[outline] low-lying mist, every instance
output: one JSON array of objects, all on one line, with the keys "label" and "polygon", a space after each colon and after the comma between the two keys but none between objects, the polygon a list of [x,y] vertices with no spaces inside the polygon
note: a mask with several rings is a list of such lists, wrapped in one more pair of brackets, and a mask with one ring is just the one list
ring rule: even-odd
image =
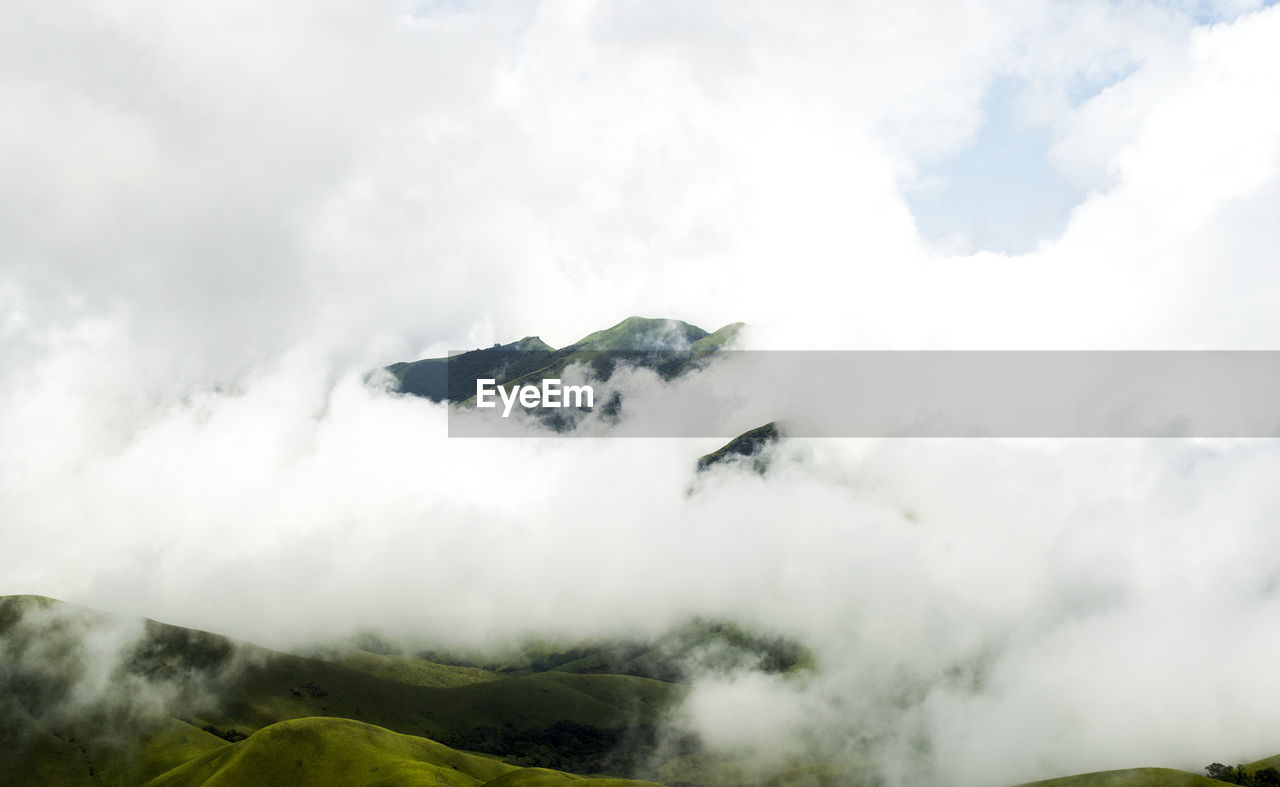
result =
[{"label": "low-lying mist", "polygon": [[1280,452],[1270,441],[1118,440],[787,440],[777,445],[763,477],[747,463],[724,465],[695,478],[694,461],[720,441],[640,439],[447,439],[444,407],[363,384],[358,376],[302,364],[285,366],[236,392],[208,393],[157,416],[122,447],[91,451],[67,445],[58,461],[31,462],[24,484],[4,487],[8,519],[4,591],[47,595],[298,651],[372,634],[401,647],[496,652],[533,638],[570,642],[594,638],[655,636],[695,617],[727,620],[799,643],[813,654],[813,669],[785,676],[750,669],[690,669],[694,688],[670,721],[673,729],[695,733],[711,751],[761,768],[814,760],[869,763],[892,784],[995,784],[1104,768],[1154,764],[1195,769],[1210,761],[1273,754],[1280,736],[1279,677],[1269,666],[1278,643],[1280,531],[1274,527]]}]

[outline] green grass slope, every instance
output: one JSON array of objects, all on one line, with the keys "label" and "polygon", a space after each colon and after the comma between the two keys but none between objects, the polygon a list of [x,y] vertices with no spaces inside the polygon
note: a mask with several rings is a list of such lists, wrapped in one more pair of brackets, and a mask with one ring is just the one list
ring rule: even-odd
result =
[{"label": "green grass slope", "polygon": [[[80,679],[87,668],[97,665],[99,654],[85,648],[85,640],[148,632],[146,626],[120,627],[121,621],[101,612],[36,596],[0,597],[0,785],[134,785],[187,760],[226,745],[226,741],[148,705],[149,677],[163,674],[163,649],[151,650],[151,640],[131,646],[122,641],[121,662],[112,672],[86,684]],[[175,690],[171,696],[181,700],[184,692]]]},{"label": "green grass slope", "polygon": [[274,654],[260,663],[247,665],[223,694],[224,710],[209,719],[219,726],[256,729],[284,719],[318,715],[333,715],[361,719],[400,731],[448,741],[479,729],[509,726],[521,731],[543,730],[564,719],[594,727],[615,729],[655,720],[657,712],[677,697],[680,688],[655,680],[626,676],[543,673],[444,688],[408,684],[322,661],[283,654]]},{"label": "green grass slope", "polygon": [[97,787],[116,785],[136,785],[187,761],[228,746],[226,741],[176,718],[160,718],[143,725],[132,723],[126,734],[120,735],[89,725],[50,727],[31,716],[10,695],[0,700],[0,785],[93,785]]},{"label": "green grass slope", "polygon": [[57,735],[30,714],[11,693],[0,694],[0,785],[95,785],[96,779],[90,763],[80,746]]},{"label": "green grass slope", "polygon": [[[1208,787],[1236,782],[1216,780],[1201,774],[1165,768],[1136,768],[1082,774],[1029,783],[1020,787]],[[1238,766],[1251,777],[1269,769],[1280,770],[1280,754]],[[1272,784],[1280,774],[1262,773],[1255,778],[1271,777],[1260,784]]]},{"label": "green grass slope", "polygon": [[1245,769],[1251,773],[1268,768],[1274,768],[1280,771],[1280,755],[1276,755],[1245,764]]},{"label": "green grass slope", "polygon": [[[175,714],[218,728],[249,732],[279,721],[308,716],[341,716],[360,719],[402,732],[438,738],[466,733],[474,729],[510,726],[523,731],[536,731],[566,720],[579,724],[614,729],[655,721],[658,713],[681,694],[682,687],[654,679],[620,675],[549,672],[499,676],[488,670],[449,666],[414,659],[358,658],[357,667],[275,651],[196,630],[147,621],[121,667],[122,678],[183,684],[207,677],[219,693],[217,707],[201,709],[194,699],[179,695]],[[8,642],[13,650],[40,646],[49,651],[39,662],[40,672],[11,682],[30,706],[44,705],[81,665],[85,655],[76,651],[71,641],[47,648],[55,637],[69,636],[67,620],[80,621],[87,631],[112,616],[59,602],[0,597],[0,619],[18,620],[25,609],[55,610],[59,619],[44,628],[11,632]]]},{"label": "green grass slope", "polygon": [[376,677],[392,680],[402,684],[439,688],[445,688],[499,680],[504,677],[490,670],[480,668],[436,663],[425,659],[396,655],[385,655],[362,650],[355,650],[343,653],[330,660],[345,667]]},{"label": "green grass slope", "polygon": [[684,349],[710,335],[706,330],[680,320],[632,316],[609,328],[591,333],[569,347],[584,351],[612,351],[666,349]]},{"label": "green grass slope", "polygon": [[[0,785],[35,785],[242,784],[397,784],[553,787],[573,782],[585,787],[638,783],[576,775],[634,773],[637,763],[656,770],[650,775],[669,783],[803,785],[872,783],[865,768],[800,762],[770,779],[750,763],[734,763],[700,755],[695,747],[671,751],[665,763],[655,758],[657,724],[688,689],[653,675],[681,679],[679,655],[700,654],[698,664],[710,670],[748,668],[785,673],[804,668],[806,653],[793,644],[718,621],[697,621],[649,641],[534,645],[504,664],[466,666],[404,656],[339,655],[336,662],[277,652],[204,632],[148,621],[126,621],[97,611],[38,597],[0,597]],[[1035,787],[1212,787],[1221,783],[1198,774],[1159,768],[1138,768],[1063,777],[1035,783]],[[1251,774],[1280,764],[1278,755],[1243,766]],[[109,659],[90,647],[105,640],[114,643]],[[82,673],[97,670],[96,678],[81,686]],[[503,760],[463,751],[502,755]]]},{"label": "green grass slope", "polygon": [[571,784],[580,787],[641,787],[649,783],[622,779],[585,777],[541,768],[519,768],[488,757],[461,752],[428,739],[395,733],[390,730],[348,719],[312,717],[281,722],[264,728],[245,740],[199,757],[147,782],[147,787],[257,787],[261,785],[380,787],[554,787]]},{"label": "green grass slope", "polygon": [[[620,772],[652,748],[660,715],[683,695],[683,686],[637,676],[553,672],[501,675],[482,669],[445,665],[404,657],[357,657],[358,667],[273,651],[204,632],[147,621],[112,630],[122,622],[99,612],[47,599],[0,597],[0,778],[0,784],[133,784],[280,721],[317,716],[346,717],[463,748],[510,756],[521,763],[587,772]],[[123,648],[105,686],[120,687],[86,705],[75,688],[87,665],[103,662],[83,645],[111,630]],[[166,697],[160,705],[139,704],[138,697]]]},{"label": "green grass slope", "polygon": [[1205,776],[1178,770],[1162,768],[1134,768],[1090,773],[1051,779],[1027,784],[1022,787],[1221,787],[1223,782],[1212,780]]},{"label": "green grass slope", "polygon": [[613,778],[586,777],[540,768],[524,768],[504,775],[486,784],[482,787],[567,787],[571,785],[575,787],[664,787],[652,782]]},{"label": "green grass slope", "polygon": [[107,770],[124,784],[138,784],[153,775],[163,773],[183,763],[227,747],[228,742],[187,722],[167,717],[148,733],[137,746],[128,750],[128,757],[107,765]]},{"label": "green grass slope", "polygon": [[262,729],[246,739],[195,759],[148,782],[152,787],[167,787],[283,785],[388,785],[420,785],[424,787],[474,787],[492,780],[514,768],[492,759],[463,753],[427,739],[395,733],[387,729],[343,718],[305,718],[281,722]]}]

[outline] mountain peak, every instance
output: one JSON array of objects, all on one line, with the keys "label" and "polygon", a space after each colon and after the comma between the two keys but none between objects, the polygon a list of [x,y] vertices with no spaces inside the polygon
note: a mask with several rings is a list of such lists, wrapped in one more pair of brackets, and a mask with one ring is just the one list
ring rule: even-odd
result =
[{"label": "mountain peak", "polygon": [[683,350],[695,342],[708,336],[708,332],[697,326],[675,319],[632,316],[609,328],[590,334],[575,344],[579,348],[597,350]]},{"label": "mountain peak", "polygon": [[551,351],[555,350],[538,336],[527,336],[517,341],[505,346],[508,349],[517,350],[526,352],[535,351]]}]

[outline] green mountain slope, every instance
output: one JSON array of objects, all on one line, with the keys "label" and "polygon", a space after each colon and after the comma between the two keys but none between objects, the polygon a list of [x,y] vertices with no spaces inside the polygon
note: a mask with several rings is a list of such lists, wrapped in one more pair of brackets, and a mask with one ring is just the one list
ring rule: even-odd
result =
[{"label": "green mountain slope", "polygon": [[752,460],[751,466],[755,473],[763,474],[768,468],[767,462],[763,455],[768,448],[781,439],[782,433],[776,422],[771,422],[750,430],[736,437],[720,448],[699,458],[696,467],[699,474],[719,465],[726,464],[742,458]]},{"label": "green mountain slope", "polygon": [[460,402],[475,394],[475,379],[491,378],[503,381],[524,375],[542,367],[551,361],[554,350],[536,337],[527,337],[516,342],[471,351],[448,357],[397,363],[384,368],[396,379],[400,392],[424,397],[436,401]]},{"label": "green mountain slope", "polygon": [[[553,672],[504,675],[431,663],[377,664],[372,672],[338,663],[273,651],[204,632],[147,621],[120,628],[121,621],[93,610],[34,597],[0,597],[0,774],[0,783],[131,784],[281,721],[316,716],[334,716],[362,720],[397,732],[509,756],[520,764],[619,772],[652,748],[658,718],[685,690],[679,685],[637,676]],[[86,666],[105,661],[84,643],[119,640],[122,647],[105,675],[86,677]]]},{"label": "green mountain slope", "polygon": [[395,733],[380,727],[342,718],[303,718],[269,725],[245,740],[195,758],[147,782],[147,787],[257,787],[261,785],[383,787],[530,787],[573,784],[579,787],[641,787],[646,783],[621,779],[589,778],[551,770],[513,766],[492,758],[461,752],[425,738]]},{"label": "green mountain slope", "polygon": [[449,357],[397,363],[384,368],[396,379],[398,392],[420,396],[436,401],[464,402],[475,395],[475,380],[492,377],[501,385],[514,385],[561,377],[566,368],[577,363],[587,366],[601,379],[607,378],[614,365],[620,362],[653,369],[667,379],[680,375],[730,344],[744,326],[741,322],[727,325],[712,333],[678,320],[631,317],[609,328],[595,332],[563,348],[553,349],[536,337],[531,337],[509,344],[474,350]]},{"label": "green mountain slope", "polygon": [[[806,671],[809,656],[795,645],[721,622],[698,621],[649,641],[533,645],[490,665],[446,663],[411,656],[344,651],[327,660],[282,653],[203,632],[149,621],[134,621],[42,597],[0,597],[0,785],[138,785],[377,784],[617,787],[641,783],[579,775],[645,773],[672,785],[764,784],[789,787],[878,783],[869,763],[794,763],[772,774],[760,774],[757,764],[722,759],[698,749],[696,741],[658,737],[658,724],[685,693],[682,671],[754,669],[776,672]],[[1175,769],[1141,768],[1064,777],[1036,783],[1036,787],[1206,787],[1225,783]],[[1266,769],[1280,763],[1279,756],[1242,766],[1251,785],[1273,784]]]},{"label": "green mountain slope", "polygon": [[1023,786],[1026,787],[1087,787],[1221,787],[1223,782],[1212,780],[1205,776],[1177,770],[1161,768],[1135,768],[1091,773],[1039,781]]},{"label": "green mountain slope", "polygon": [[[607,639],[583,642],[543,642],[530,644],[519,652],[499,661],[482,665],[497,675],[516,675],[554,671],[587,674],[608,674],[652,678],[669,683],[678,683],[688,680],[688,670],[726,672],[747,669],[773,673],[781,673],[812,666],[812,655],[793,641],[748,630],[729,621],[696,618],[657,636],[644,639]],[[452,661],[456,659],[446,654],[424,654],[431,659]]]},{"label": "green mountain slope", "polygon": [[656,787],[663,787],[652,782],[612,778],[584,777],[551,770],[535,768],[527,768],[511,772],[486,784],[482,787],[569,787],[642,787],[647,786]]},{"label": "green mountain slope", "polygon": [[493,759],[458,752],[431,740],[396,733],[383,728],[348,719],[328,718],[304,718],[272,724],[236,744],[226,745],[167,772],[147,783],[156,787],[193,787],[200,785],[418,785],[434,787],[476,787],[515,769]]},{"label": "green mountain slope", "polygon": [[678,688],[656,680],[626,676],[549,673],[516,676],[496,681],[446,687],[414,685],[371,675],[341,665],[285,654],[273,654],[261,663],[247,665],[223,694],[224,709],[214,723],[255,729],[283,719],[315,715],[336,715],[362,719],[398,730],[448,741],[483,729],[507,726],[526,732],[548,729],[562,719],[596,727],[618,729],[655,720],[658,709],[673,699]]},{"label": "green mountain slope", "polygon": [[442,688],[499,680],[502,676],[490,670],[474,667],[435,663],[425,659],[395,655],[374,653],[364,650],[352,650],[339,653],[328,659],[343,666],[372,676],[412,685]]},{"label": "green mountain slope", "polygon": [[1237,766],[1243,774],[1236,773],[1237,767],[1215,766],[1228,771],[1217,780],[1201,774],[1163,768],[1136,768],[1089,773],[1035,782],[1020,787],[1210,787],[1228,784],[1242,784],[1257,787],[1269,787],[1280,784],[1280,755]]}]

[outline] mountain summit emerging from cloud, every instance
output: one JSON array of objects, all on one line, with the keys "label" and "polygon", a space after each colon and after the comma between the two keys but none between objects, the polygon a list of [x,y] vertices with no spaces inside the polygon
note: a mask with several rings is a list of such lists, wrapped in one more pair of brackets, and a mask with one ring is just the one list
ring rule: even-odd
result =
[{"label": "mountain summit emerging from cloud", "polygon": [[741,332],[743,323],[731,323],[712,333],[680,320],[631,317],[609,328],[593,332],[582,339],[558,350],[549,346],[538,337],[530,336],[515,342],[450,355],[446,357],[396,363],[384,368],[395,378],[394,390],[438,401],[461,402],[475,395],[477,378],[495,379],[500,386],[557,377],[568,367],[578,363],[590,367],[608,357],[626,358],[642,366],[651,366],[664,377],[674,377],[731,344]]}]

